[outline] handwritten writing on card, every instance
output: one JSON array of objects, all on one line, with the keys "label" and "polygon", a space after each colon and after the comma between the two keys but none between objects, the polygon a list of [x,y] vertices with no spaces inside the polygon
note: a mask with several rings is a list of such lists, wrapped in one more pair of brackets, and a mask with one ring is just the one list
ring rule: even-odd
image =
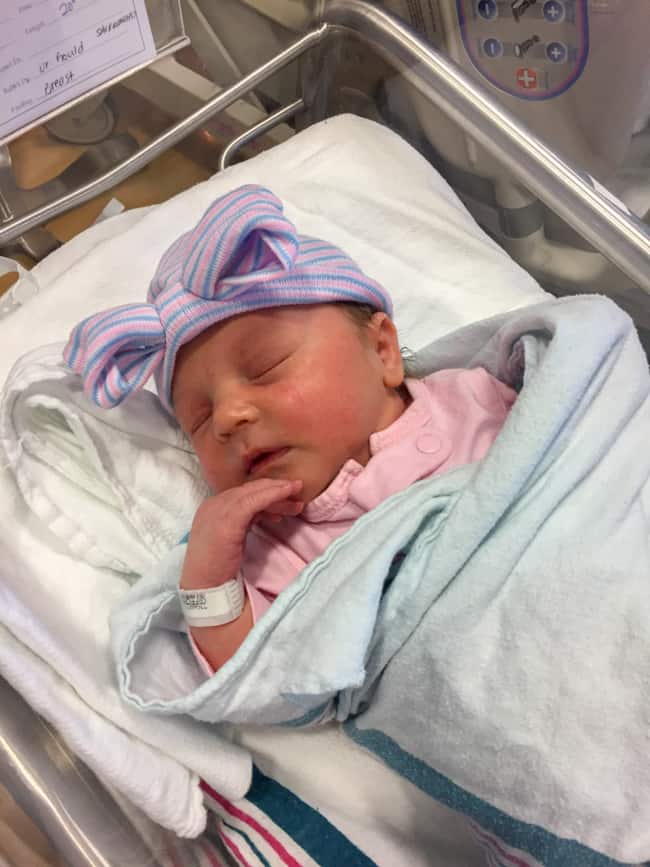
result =
[{"label": "handwritten writing on card", "polygon": [[155,58],[155,47],[143,0],[13,0],[0,0],[0,143],[22,128],[86,92]]}]

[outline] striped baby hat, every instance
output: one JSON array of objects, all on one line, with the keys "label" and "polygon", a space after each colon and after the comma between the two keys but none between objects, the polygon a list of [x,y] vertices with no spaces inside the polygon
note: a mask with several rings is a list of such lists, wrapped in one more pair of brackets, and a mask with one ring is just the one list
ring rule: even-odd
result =
[{"label": "striped baby hat", "polygon": [[177,239],[162,256],[149,288],[147,303],[117,306],[84,319],[72,331],[63,353],[66,364],[82,378],[85,393],[100,407],[112,408],[143,387],[152,374],[164,407],[172,413],[171,389],[175,360],[179,349],[212,325],[239,314],[270,307],[339,301],[366,304],[392,316],[391,297],[378,283],[366,276],[346,254],[330,243],[298,234],[293,224],[284,216],[282,203],[269,189],[256,185],[244,185],[213,201],[196,226]]}]

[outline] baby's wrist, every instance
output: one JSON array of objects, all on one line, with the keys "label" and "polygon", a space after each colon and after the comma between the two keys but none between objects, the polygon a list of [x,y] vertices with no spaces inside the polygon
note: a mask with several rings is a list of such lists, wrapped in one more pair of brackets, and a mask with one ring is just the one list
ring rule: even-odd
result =
[{"label": "baby's wrist", "polygon": [[186,591],[190,591],[208,589],[218,587],[237,577],[236,574],[217,575],[213,572],[209,573],[205,573],[188,571],[183,570],[179,584],[179,589]]},{"label": "baby's wrist", "polygon": [[185,620],[188,626],[196,628],[222,626],[232,622],[241,616],[244,606],[246,596],[242,577],[239,575],[224,584],[196,589],[188,589],[180,587],[178,593]]}]

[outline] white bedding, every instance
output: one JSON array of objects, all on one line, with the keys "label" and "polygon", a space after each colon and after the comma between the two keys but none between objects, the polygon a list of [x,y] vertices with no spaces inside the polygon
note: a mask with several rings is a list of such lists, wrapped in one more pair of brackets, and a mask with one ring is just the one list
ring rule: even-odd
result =
[{"label": "white bedding", "polygon": [[[287,213],[301,232],[321,236],[339,245],[393,294],[402,343],[414,349],[460,325],[539,300],[543,294],[533,279],[506,256],[475,224],[451,190],[424,159],[386,128],[352,116],[341,116],[316,126],[247,163],[232,168],[161,205],[124,214],[102,222],[63,246],[33,270],[41,288],[39,294],[0,322],[0,383],[21,354],[38,346],[65,339],[73,323],[105,306],[143,299],[158,258],[171,240],[194,223],[213,199],[234,186],[250,182],[266,184],[285,202]],[[123,576],[91,566],[83,550],[72,552],[57,525],[57,507],[53,504],[46,523],[29,510],[7,466],[0,480],[0,671],[40,713],[56,725],[93,770],[157,822],[187,837],[200,832],[205,818],[198,786],[199,774],[234,798],[245,791],[250,767],[246,751],[233,748],[229,754],[211,755],[212,732],[186,720],[153,720],[126,711],[118,699],[109,655],[107,618],[110,607],[127,586]],[[9,464],[0,453],[0,467]]]}]

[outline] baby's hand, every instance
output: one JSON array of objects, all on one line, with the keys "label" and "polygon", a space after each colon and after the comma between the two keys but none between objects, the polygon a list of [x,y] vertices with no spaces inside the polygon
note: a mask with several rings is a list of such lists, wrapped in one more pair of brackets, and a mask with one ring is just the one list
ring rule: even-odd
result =
[{"label": "baby's hand", "polygon": [[204,500],[196,513],[191,530],[180,583],[181,589],[192,590],[218,586],[236,577],[240,567],[246,535],[251,523],[262,514],[273,516],[298,515],[305,505],[300,501],[289,499],[300,491],[303,482],[296,480],[257,479]]}]

